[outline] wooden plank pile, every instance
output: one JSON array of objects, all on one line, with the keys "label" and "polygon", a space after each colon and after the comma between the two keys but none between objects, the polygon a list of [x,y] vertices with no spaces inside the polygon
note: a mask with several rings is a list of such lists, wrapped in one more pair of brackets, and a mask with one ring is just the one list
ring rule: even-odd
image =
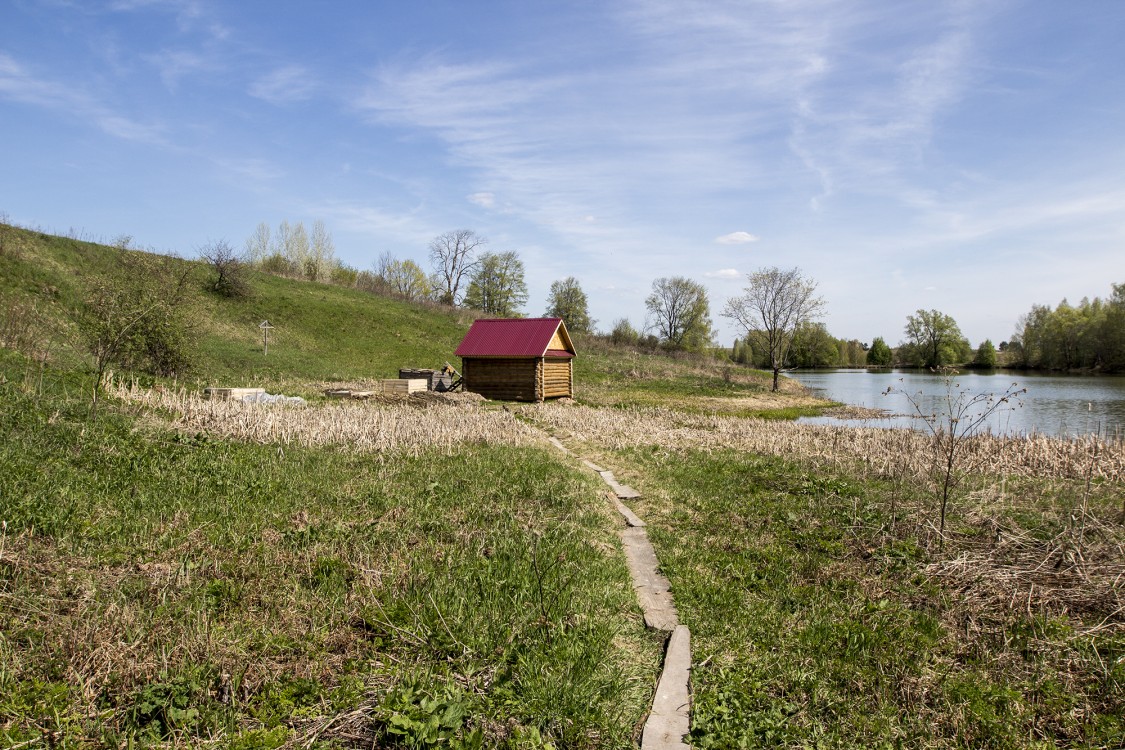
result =
[{"label": "wooden plank pile", "polygon": [[399,370],[399,379],[424,379],[427,383],[427,389],[433,391],[444,391],[449,390],[452,384],[452,375],[442,370],[404,368]]},{"label": "wooden plank pile", "polygon": [[336,389],[330,389],[323,392],[330,398],[361,400],[372,398],[377,395],[407,395],[427,390],[428,381],[424,379],[383,379],[375,382],[370,390]]}]

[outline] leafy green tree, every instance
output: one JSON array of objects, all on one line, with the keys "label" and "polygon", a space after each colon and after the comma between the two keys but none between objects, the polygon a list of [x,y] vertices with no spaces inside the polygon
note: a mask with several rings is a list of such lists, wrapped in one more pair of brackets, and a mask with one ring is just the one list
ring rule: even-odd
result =
[{"label": "leafy green tree", "polygon": [[701,351],[710,344],[713,334],[709,305],[706,289],[700,284],[684,277],[664,277],[654,280],[651,293],[644,301],[650,316],[648,328],[654,331],[663,346],[672,350]]},{"label": "leafy green tree", "polygon": [[640,337],[639,333],[626,318],[621,318],[615,321],[610,336],[610,340],[616,345],[624,345],[633,346],[637,344]]},{"label": "leafy green tree", "polygon": [[379,289],[381,293],[413,301],[428,299],[433,295],[431,279],[420,266],[411,259],[399,260],[389,253],[382,253],[375,266]]},{"label": "leafy green tree", "polygon": [[848,340],[840,339],[836,339],[835,343],[839,353],[837,364],[842,367],[858,367],[864,365],[866,358],[866,345],[855,339]]},{"label": "leafy green tree", "polygon": [[963,361],[967,352],[972,352],[954,319],[936,310],[924,310],[918,309],[915,315],[908,316],[905,328],[908,352],[916,365],[927,367],[938,367]]},{"label": "leafy green tree", "polygon": [[836,341],[828,332],[823,323],[814,323],[806,321],[800,325],[794,334],[790,357],[791,365],[802,368],[829,367],[837,365],[839,358],[839,351]]},{"label": "leafy green tree", "polygon": [[1082,369],[1112,371],[1125,370],[1125,303],[1122,299],[1122,286],[1114,285],[1114,294],[1108,301],[1084,299],[1075,307],[1063,299],[1055,309],[1041,305],[1034,305],[1028,314],[1021,316],[1009,347],[1019,355],[1021,364],[1025,367],[1060,370]]},{"label": "leafy green tree", "polygon": [[780,372],[787,364],[794,336],[802,324],[815,320],[824,308],[824,300],[816,295],[816,283],[803,275],[799,268],[785,269],[771,267],[761,269],[748,276],[748,284],[742,296],[728,299],[722,315],[735,321],[748,335],[759,334],[764,346],[755,349],[766,353],[773,376],[772,389],[778,392]]},{"label": "leafy green tree", "polygon": [[565,279],[553,282],[550,288],[546,316],[563,318],[568,330],[574,333],[592,333],[594,321],[589,317],[587,296],[576,279],[572,276]]},{"label": "leafy green tree", "polygon": [[527,287],[524,278],[524,267],[515,250],[501,253],[486,253],[481,256],[473,272],[464,300],[464,305],[498,317],[515,317],[528,298]]},{"label": "leafy green tree", "polygon": [[996,367],[997,363],[997,351],[990,339],[985,339],[978,347],[972,363],[975,367],[990,369]]},{"label": "leafy green tree", "polygon": [[1117,372],[1125,371],[1125,284],[1113,284],[1113,293],[1106,306],[1102,337],[1106,351],[1105,360],[1107,370]]},{"label": "leafy green tree", "polygon": [[893,352],[882,337],[875,337],[867,353],[866,364],[879,367],[890,367],[893,363]]}]

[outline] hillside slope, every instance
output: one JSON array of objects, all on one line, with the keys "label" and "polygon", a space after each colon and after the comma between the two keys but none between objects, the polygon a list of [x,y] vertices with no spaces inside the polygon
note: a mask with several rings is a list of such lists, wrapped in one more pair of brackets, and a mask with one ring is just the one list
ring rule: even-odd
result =
[{"label": "hillside slope", "polygon": [[[399,367],[437,367],[453,359],[453,352],[471,321],[469,313],[408,303],[345,288],[249,272],[250,297],[230,300],[207,290],[211,270],[200,261],[176,261],[180,267],[189,266],[191,278],[186,317],[194,341],[192,367],[182,376],[192,383],[221,382],[228,385],[268,384],[293,386],[305,382],[396,377]],[[5,226],[4,254],[0,258],[0,306],[5,310],[5,328],[26,327],[29,336],[63,363],[75,367],[88,358],[82,350],[74,320],[88,287],[107,272],[121,249]],[[266,319],[271,325],[268,356],[264,354],[259,324]]]}]

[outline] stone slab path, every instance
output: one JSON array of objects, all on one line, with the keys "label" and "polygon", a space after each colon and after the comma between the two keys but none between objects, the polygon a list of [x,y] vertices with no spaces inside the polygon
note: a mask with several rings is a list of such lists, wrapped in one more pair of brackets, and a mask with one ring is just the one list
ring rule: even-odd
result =
[{"label": "stone slab path", "polygon": [[[626,527],[621,533],[626,560],[647,628],[671,634],[667,641],[663,667],[650,713],[642,732],[641,750],[685,750],[689,747],[684,740],[690,730],[690,671],[691,667],[690,630],[679,622],[669,582],[659,570],[659,562],[645,530],[646,523],[621,501],[642,497],[636,490],[617,481],[612,472],[586,459],[581,459],[583,464],[601,477],[614,493],[615,506],[625,520]],[[550,442],[566,454],[574,455],[561,441],[551,436]]]}]

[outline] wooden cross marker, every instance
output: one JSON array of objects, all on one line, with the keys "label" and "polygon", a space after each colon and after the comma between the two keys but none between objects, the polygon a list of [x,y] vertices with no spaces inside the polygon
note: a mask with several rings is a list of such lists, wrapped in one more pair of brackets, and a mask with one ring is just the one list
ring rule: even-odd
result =
[{"label": "wooden cross marker", "polygon": [[262,330],[263,338],[263,352],[264,356],[268,355],[268,332],[275,327],[270,324],[268,320],[264,320],[259,324],[259,328]]}]

